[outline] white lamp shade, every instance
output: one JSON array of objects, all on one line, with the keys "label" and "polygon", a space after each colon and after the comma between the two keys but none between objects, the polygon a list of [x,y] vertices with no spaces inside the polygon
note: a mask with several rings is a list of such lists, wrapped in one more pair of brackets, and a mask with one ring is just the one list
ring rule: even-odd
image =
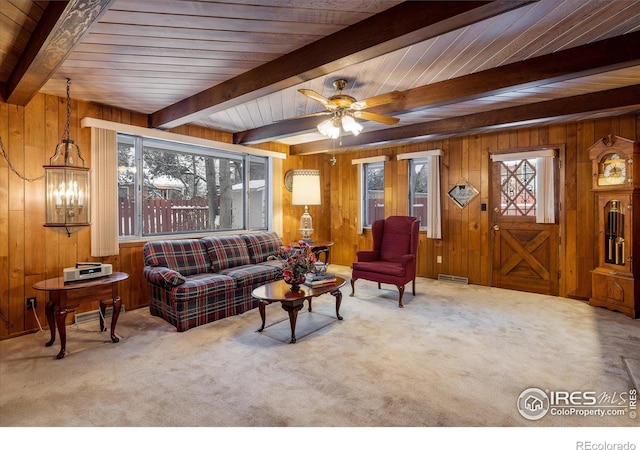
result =
[{"label": "white lamp shade", "polygon": [[297,169],[293,171],[292,182],[292,205],[321,205],[320,182],[320,174],[319,170],[303,169]]}]

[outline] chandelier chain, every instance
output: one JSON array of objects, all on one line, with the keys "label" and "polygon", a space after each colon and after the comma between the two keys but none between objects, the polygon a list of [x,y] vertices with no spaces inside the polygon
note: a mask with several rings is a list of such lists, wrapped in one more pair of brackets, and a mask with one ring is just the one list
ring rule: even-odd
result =
[{"label": "chandelier chain", "polygon": [[21,179],[28,182],[33,182],[38,180],[44,178],[44,175],[34,178],[29,178],[25,176],[18,172],[11,162],[9,158],[7,150],[5,148],[1,136],[0,139],[0,150],[4,159],[5,159],[8,165],[9,169]]},{"label": "chandelier chain", "polygon": [[69,140],[70,136],[70,130],[71,110],[70,87],[71,80],[68,77],[66,80],[66,98],[67,104],[66,119],[65,128],[63,133],[64,135],[64,140]]}]

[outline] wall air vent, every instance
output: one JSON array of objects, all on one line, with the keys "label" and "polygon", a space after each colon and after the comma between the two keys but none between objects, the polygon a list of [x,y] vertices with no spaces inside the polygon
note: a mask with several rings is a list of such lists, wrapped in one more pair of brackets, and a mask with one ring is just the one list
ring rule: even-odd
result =
[{"label": "wall air vent", "polygon": [[441,281],[446,281],[453,282],[461,284],[468,284],[468,278],[444,274],[439,274],[438,276],[438,280]]},{"label": "wall air vent", "polygon": [[[74,318],[74,324],[80,324],[89,321],[94,320],[98,320],[100,316],[100,312],[101,311],[97,310],[81,313],[76,314]],[[105,312],[105,318],[111,317],[113,313],[113,307],[108,307]],[[120,310],[121,314],[125,312],[125,306],[121,304],[121,308]]]}]

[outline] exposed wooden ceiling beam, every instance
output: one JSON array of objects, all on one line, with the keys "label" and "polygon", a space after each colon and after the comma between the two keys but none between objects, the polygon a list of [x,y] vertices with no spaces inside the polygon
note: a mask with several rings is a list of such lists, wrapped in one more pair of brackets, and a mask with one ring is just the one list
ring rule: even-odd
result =
[{"label": "exposed wooden ceiling beam", "polygon": [[274,60],[153,113],[150,117],[149,126],[155,128],[171,128],[190,122],[203,115],[211,114],[247,101],[252,100],[343,68],[477,22],[535,1],[429,1],[407,1]]},{"label": "exposed wooden ceiling beam", "polygon": [[27,104],[50,78],[58,67],[63,63],[74,46],[81,38],[110,6],[116,0],[94,0],[90,2],[81,0],[51,1],[48,5],[36,27],[20,59],[5,85],[5,97],[7,103],[23,106]]},{"label": "exposed wooden ceiling beam", "polygon": [[[403,99],[395,102],[367,110],[381,114],[400,114],[427,107],[440,106],[496,94],[509,90],[526,88],[590,75],[640,64],[640,31],[632,33],[498,67],[448,80],[407,90]],[[315,116],[284,121],[234,134],[234,144],[255,144],[313,131],[319,120]]]},{"label": "exposed wooden ceiling beam", "polygon": [[[452,133],[485,131],[499,126],[537,120],[555,118],[588,112],[594,112],[617,108],[635,106],[640,107],[640,83],[631,86],[546,101],[450,118],[359,134],[359,137],[347,136],[342,137],[342,148],[354,148],[394,141],[410,140],[431,135],[439,135]],[[334,142],[330,139],[290,146],[290,155],[308,154],[334,150]]]}]

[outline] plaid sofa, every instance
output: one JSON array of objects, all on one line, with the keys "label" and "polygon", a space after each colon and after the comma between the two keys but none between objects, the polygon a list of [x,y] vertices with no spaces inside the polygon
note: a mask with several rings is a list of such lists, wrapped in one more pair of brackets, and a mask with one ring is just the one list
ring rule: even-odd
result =
[{"label": "plaid sofa", "polygon": [[175,326],[179,332],[229,316],[241,314],[258,306],[258,302],[251,295],[253,289],[263,284],[283,278],[281,264],[267,258],[276,252],[283,243],[275,231],[227,236],[218,236],[195,239],[152,241],[143,246],[144,266],[143,272],[147,285],[150,313],[163,319]]}]

